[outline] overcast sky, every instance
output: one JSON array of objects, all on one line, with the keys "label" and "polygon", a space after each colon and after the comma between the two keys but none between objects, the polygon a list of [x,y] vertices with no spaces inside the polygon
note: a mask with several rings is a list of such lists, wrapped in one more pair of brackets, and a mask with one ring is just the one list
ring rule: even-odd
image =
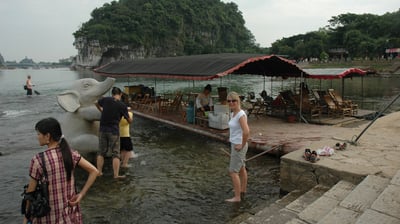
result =
[{"label": "overcast sky", "polygon": [[[77,54],[77,50],[72,45],[74,40],[72,33],[78,29],[82,23],[89,20],[91,11],[96,8],[111,0],[0,0],[0,54],[8,61],[14,60],[19,61],[25,57],[32,58],[35,62],[46,61],[54,62]],[[321,27],[328,25],[328,20],[333,16],[349,12],[358,14],[369,13],[381,15],[387,12],[396,12],[400,7],[400,0],[282,0],[222,0],[226,2],[236,2],[246,22],[246,26],[253,34],[261,47],[270,47],[271,43],[281,38],[317,30]]]}]

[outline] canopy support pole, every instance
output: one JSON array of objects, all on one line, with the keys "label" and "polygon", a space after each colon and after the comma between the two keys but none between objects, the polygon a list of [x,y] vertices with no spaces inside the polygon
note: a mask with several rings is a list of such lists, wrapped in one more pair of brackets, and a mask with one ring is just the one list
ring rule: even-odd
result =
[{"label": "canopy support pole", "polygon": [[156,97],[157,93],[157,80],[155,77],[154,82],[155,82],[154,86],[155,84],[154,90],[154,94]]},{"label": "canopy support pole", "polygon": [[361,88],[362,86],[361,93],[361,98],[362,96],[361,102],[361,106],[363,109],[364,105],[363,107],[364,101],[364,89],[363,91],[364,83],[364,79],[363,81],[364,77],[361,77]]},{"label": "canopy support pole", "polygon": [[271,98],[272,97],[273,91],[273,85],[272,84],[273,80],[271,75],[270,82],[271,87],[270,94]]},{"label": "canopy support pole", "polygon": [[[302,110],[303,98],[303,89],[300,84],[300,96],[299,112],[299,121],[300,123],[302,119],[304,122],[304,123],[308,124],[308,122],[304,117],[302,114]],[[303,72],[301,72],[301,76],[300,81],[301,84],[302,78],[304,82],[303,76]]]},{"label": "canopy support pole", "polygon": [[342,87],[341,92],[343,99],[345,99],[344,90],[344,76],[341,81],[342,81]]},{"label": "canopy support pole", "polygon": [[264,81],[263,86],[263,90],[265,90],[266,83],[265,72],[263,76]]}]

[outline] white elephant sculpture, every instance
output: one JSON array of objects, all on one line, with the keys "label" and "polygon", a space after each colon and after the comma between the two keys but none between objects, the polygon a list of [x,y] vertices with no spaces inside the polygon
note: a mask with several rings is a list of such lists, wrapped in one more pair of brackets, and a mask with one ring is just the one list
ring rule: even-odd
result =
[{"label": "white elephant sculpture", "polygon": [[66,112],[60,119],[61,126],[64,134],[71,147],[82,153],[96,152],[98,149],[98,138],[99,122],[101,115],[100,111],[95,107],[94,103],[110,90],[115,82],[115,78],[107,78],[102,82],[98,82],[97,80],[90,78],[76,80],[71,90],[68,90],[58,95],[57,98],[58,103]]}]

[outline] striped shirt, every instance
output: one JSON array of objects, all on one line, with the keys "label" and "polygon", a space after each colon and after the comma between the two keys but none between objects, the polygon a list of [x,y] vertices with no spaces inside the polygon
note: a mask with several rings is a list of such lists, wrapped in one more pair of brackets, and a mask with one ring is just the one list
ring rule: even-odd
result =
[{"label": "striped shirt", "polygon": [[[61,149],[57,147],[58,148],[47,149],[44,153],[44,155],[49,184],[49,199],[51,210],[47,216],[40,218],[35,218],[32,223],[62,223],[71,224],[82,223],[82,214],[79,205],[72,207],[68,206],[68,202],[75,194],[75,180],[72,172],[71,181],[67,181],[67,175],[64,166]],[[36,154],[31,161],[29,175],[36,180],[42,180],[43,176],[42,162],[39,154]],[[81,157],[79,153],[72,150],[73,167],[74,171]]]}]

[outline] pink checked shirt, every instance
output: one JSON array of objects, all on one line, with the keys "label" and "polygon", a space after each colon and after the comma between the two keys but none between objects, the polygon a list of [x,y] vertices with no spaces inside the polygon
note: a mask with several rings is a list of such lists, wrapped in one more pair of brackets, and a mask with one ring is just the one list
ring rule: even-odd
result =
[{"label": "pink checked shirt", "polygon": [[[49,214],[45,217],[34,219],[32,223],[60,223],[73,224],[82,223],[82,214],[79,206],[69,207],[68,202],[75,193],[75,180],[72,172],[71,181],[67,181],[67,177],[60,148],[53,148],[51,149],[47,149],[44,154],[48,178],[49,184],[49,197],[51,210]],[[31,161],[29,175],[36,180],[39,180],[43,178],[42,162],[39,154],[36,154]],[[79,153],[73,150],[72,151],[72,155],[74,170],[81,157]]]}]

